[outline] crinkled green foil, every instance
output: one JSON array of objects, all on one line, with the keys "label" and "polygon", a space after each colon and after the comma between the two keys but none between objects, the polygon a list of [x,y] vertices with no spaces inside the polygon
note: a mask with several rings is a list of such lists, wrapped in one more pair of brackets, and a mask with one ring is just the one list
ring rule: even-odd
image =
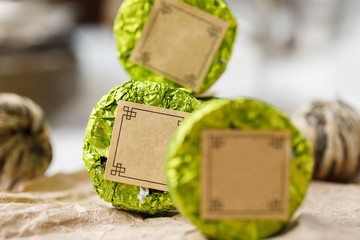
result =
[{"label": "crinkled green foil", "polygon": [[[122,5],[115,20],[114,31],[117,44],[117,51],[120,61],[125,69],[129,74],[133,78],[141,79],[159,82],[167,82],[175,86],[180,86],[175,83],[158,74],[152,72],[129,61],[130,55],[141,35],[144,26],[154,4],[155,0],[125,0]],[[231,55],[237,31],[237,24],[227,4],[222,0],[180,0],[205,11],[226,21],[230,24],[229,28],[219,49],[215,56],[208,73],[199,91],[199,92],[203,92],[213,85],[225,70]]]},{"label": "crinkled green foil", "polygon": [[215,239],[257,239],[267,237],[276,233],[285,227],[288,221],[270,220],[230,220],[206,221],[201,219],[200,212],[201,187],[200,182],[201,156],[201,134],[204,129],[231,129],[258,130],[287,130],[291,132],[291,139],[294,156],[291,162],[290,207],[291,216],[301,203],[304,197],[312,176],[313,162],[310,144],[299,132],[294,126],[286,115],[270,105],[256,100],[242,99],[232,100],[217,99],[204,104],[196,111],[186,119],[178,129],[169,146],[166,167],[167,178],[169,190],[174,203],[178,210],[190,220],[205,234]]},{"label": "crinkled green foil", "polygon": [[136,81],[132,80],[124,84],[115,87],[96,104],[90,116],[85,135],[83,150],[83,160],[93,182],[94,189],[101,199],[112,203],[113,206],[124,209],[153,215],[160,212],[173,209],[173,204],[168,192],[161,193],[157,192],[152,193],[144,199],[144,204],[141,204],[137,196],[140,190],[138,186],[129,185],[106,180],[103,179],[105,169],[104,168],[109,151],[110,144],[117,107],[117,101],[121,100],[170,109],[186,112],[191,112],[198,108],[199,102],[185,90],[172,87],[166,84],[144,81]]}]

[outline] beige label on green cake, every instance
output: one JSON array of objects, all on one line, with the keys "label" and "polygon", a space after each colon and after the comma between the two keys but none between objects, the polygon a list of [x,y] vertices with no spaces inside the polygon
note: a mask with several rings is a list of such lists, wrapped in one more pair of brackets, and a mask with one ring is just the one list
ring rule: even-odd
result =
[{"label": "beige label on green cake", "polygon": [[157,0],[154,5],[140,37],[130,57],[130,61],[139,65],[151,71],[162,75],[178,84],[191,89],[195,91],[199,90],[208,72],[215,55],[223,40],[229,26],[227,22],[193,6],[177,0]]},{"label": "beige label on green cake", "polygon": [[228,130],[204,130],[202,137],[202,160],[201,183],[202,192],[201,201],[201,215],[203,219],[208,220],[236,219],[243,220],[287,220],[289,216],[289,201],[290,167],[291,152],[290,133],[286,131],[250,131]]},{"label": "beige label on green cake", "polygon": [[113,132],[107,164],[104,177],[107,180],[160,190],[167,191],[167,187],[165,173],[165,162],[168,145],[177,128],[189,113],[172,110],[135,103],[123,101],[119,101]]}]

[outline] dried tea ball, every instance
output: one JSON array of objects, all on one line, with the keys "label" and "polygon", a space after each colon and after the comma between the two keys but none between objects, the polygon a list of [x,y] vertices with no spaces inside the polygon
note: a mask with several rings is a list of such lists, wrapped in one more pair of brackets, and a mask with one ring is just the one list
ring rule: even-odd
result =
[{"label": "dried tea ball", "polygon": [[357,174],[360,164],[360,117],[354,109],[345,103],[340,101],[331,102],[319,101],[314,101],[298,109],[293,116],[293,121],[309,140],[312,143],[315,161],[315,166],[313,178],[322,180],[341,181],[349,181]]},{"label": "dried tea ball", "polygon": [[31,100],[25,97],[10,93],[0,93],[0,191],[9,190],[13,190],[20,186],[22,182],[41,176],[42,176],[49,166],[52,158],[52,150],[49,138],[49,126],[45,120],[43,111],[38,105]]}]

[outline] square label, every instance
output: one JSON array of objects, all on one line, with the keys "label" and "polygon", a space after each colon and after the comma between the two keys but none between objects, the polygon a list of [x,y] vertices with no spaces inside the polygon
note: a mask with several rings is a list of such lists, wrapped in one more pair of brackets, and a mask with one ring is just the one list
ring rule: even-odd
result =
[{"label": "square label", "polygon": [[163,191],[167,191],[167,187],[165,173],[165,162],[168,145],[177,128],[189,113],[172,110],[135,103],[123,101],[119,101],[110,148],[104,179],[109,180]]},{"label": "square label", "polygon": [[162,75],[178,84],[189,88],[195,91],[199,90],[208,72],[215,55],[223,40],[229,26],[229,23],[206,12],[183,2],[176,0],[157,0],[154,5],[147,21],[144,27],[142,34],[130,56],[130,61],[139,65],[151,71]]},{"label": "square label", "polygon": [[289,216],[289,194],[291,147],[290,140],[290,133],[286,131],[250,131],[228,130],[204,130],[202,137],[202,170],[201,174],[202,190],[201,200],[202,204],[201,213],[202,218],[206,220],[236,219],[243,220],[252,220],[269,219],[286,220]]}]

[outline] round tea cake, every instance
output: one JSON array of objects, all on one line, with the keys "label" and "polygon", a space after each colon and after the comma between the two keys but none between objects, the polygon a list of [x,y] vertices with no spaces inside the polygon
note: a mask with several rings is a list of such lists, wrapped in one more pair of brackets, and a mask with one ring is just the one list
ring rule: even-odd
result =
[{"label": "round tea cake", "polygon": [[[166,171],[169,190],[174,203],[178,210],[185,216],[206,235],[215,239],[258,239],[270,236],[278,232],[285,227],[288,221],[301,203],[304,197],[312,175],[313,162],[310,144],[293,125],[286,115],[272,106],[257,100],[243,99],[232,100],[216,99],[203,104],[200,108],[187,118],[178,129],[169,147],[166,165]],[[290,194],[289,198],[290,214],[288,220],[235,220],[204,220],[201,216],[201,180],[200,176],[202,159],[201,135],[203,131],[210,129],[234,129],[251,131],[262,130],[286,130],[290,132],[293,157],[291,161],[290,180]]]},{"label": "round tea cake", "polygon": [[[117,44],[117,48],[118,56],[122,65],[132,78],[154,81],[163,83],[164,82],[170,83],[174,86],[178,86],[177,84],[161,75],[157,74],[146,69],[129,61],[132,52],[137,42],[141,38],[142,31],[156,0],[125,0],[122,5],[115,20],[114,31]],[[222,74],[224,72],[231,55],[237,31],[237,23],[225,1],[221,0],[204,0],[200,1],[186,0],[179,0],[215,16],[229,23],[229,27],[224,39],[215,56],[211,64],[210,68],[200,89],[198,92],[203,92],[213,85]]]},{"label": "round tea cake", "polygon": [[356,111],[346,103],[339,101],[314,101],[298,109],[293,115],[294,124],[299,128],[312,144],[314,149],[314,154],[315,164],[313,177],[316,179],[346,182],[354,178],[359,171],[360,163],[360,117]]},{"label": "round tea cake", "polygon": [[52,151],[49,133],[49,126],[45,119],[43,111],[38,105],[28,98],[11,93],[0,93],[0,191],[9,190],[13,190],[20,186],[23,182],[30,180],[43,175],[48,168],[52,159]]},{"label": "round tea cake", "polygon": [[187,92],[186,90],[172,87],[167,84],[145,81],[138,81],[132,80],[124,84],[115,87],[96,104],[90,116],[85,135],[83,150],[83,160],[93,182],[94,189],[101,199],[111,203],[115,207],[119,207],[125,210],[129,210],[153,215],[174,208],[168,192],[163,192],[151,189],[144,189],[136,186],[105,180],[104,179],[104,172],[106,167],[117,108],[117,102],[121,100],[185,112],[193,112],[198,106],[198,101]]}]

